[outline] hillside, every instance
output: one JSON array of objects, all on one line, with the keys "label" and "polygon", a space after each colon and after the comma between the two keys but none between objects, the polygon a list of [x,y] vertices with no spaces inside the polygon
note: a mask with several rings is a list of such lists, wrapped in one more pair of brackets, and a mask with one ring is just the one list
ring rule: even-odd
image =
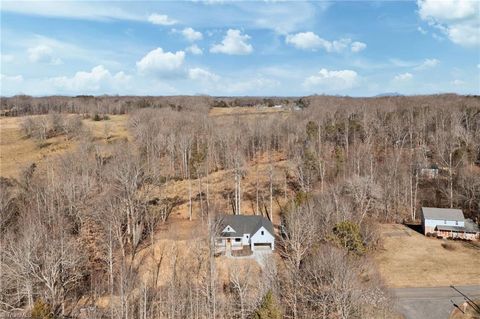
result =
[{"label": "hillside", "polygon": [[[416,234],[397,240],[388,229],[403,221],[418,221],[420,206],[448,206],[450,202],[474,219],[478,214],[478,183],[480,171],[476,165],[479,156],[480,104],[473,98],[448,96],[443,104],[435,97],[356,99],[325,97],[303,97],[306,108],[258,106],[194,108],[195,98],[184,98],[191,104],[171,106],[132,108],[126,115],[100,113],[97,107],[90,113],[55,113],[0,118],[2,195],[2,264],[8,270],[1,275],[4,292],[0,297],[4,311],[23,309],[28,312],[38,299],[54,308],[57,313],[76,314],[94,304],[101,315],[135,311],[161,318],[188,316],[228,318],[230,312],[252,314],[269,291],[274,293],[279,308],[287,314],[294,310],[307,317],[319,312],[308,300],[324,300],[336,311],[347,305],[366,317],[394,317],[393,302],[386,288],[454,282],[460,284],[476,284],[476,249],[458,242],[450,252],[433,239]],[[276,249],[265,262],[254,257],[237,258],[217,254],[215,247],[215,216],[236,213],[250,215],[259,214],[272,222],[276,233]],[[410,251],[411,244],[439,250],[445,260],[462,258],[469,270],[461,273],[447,261],[423,260],[420,269],[407,268],[406,264],[419,259],[420,250]],[[448,167],[434,181],[420,176],[420,169],[434,164]],[[339,282],[356,293],[339,299],[345,290],[337,287]],[[31,290],[17,290],[18,281],[32,284]],[[53,260],[60,260],[62,276],[56,277],[58,263]],[[432,277],[423,276],[425,268],[435,273]],[[454,162],[444,162],[451,153]],[[366,101],[374,101],[371,106],[362,106]],[[26,262],[37,266],[24,268]]]}]

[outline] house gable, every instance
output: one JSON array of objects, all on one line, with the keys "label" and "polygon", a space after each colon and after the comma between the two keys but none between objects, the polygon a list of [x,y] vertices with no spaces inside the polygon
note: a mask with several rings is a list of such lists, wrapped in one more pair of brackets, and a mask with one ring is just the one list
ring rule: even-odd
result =
[{"label": "house gable", "polygon": [[228,225],[223,229],[222,233],[236,233],[236,230],[232,227],[229,225]]},{"label": "house gable", "polygon": [[266,227],[261,226],[251,237],[252,242],[257,243],[269,243],[274,241],[274,237]]}]

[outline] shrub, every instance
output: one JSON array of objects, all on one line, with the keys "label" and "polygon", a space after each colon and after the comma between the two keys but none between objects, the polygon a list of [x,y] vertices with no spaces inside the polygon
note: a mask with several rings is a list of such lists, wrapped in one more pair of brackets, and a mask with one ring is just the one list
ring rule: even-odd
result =
[{"label": "shrub", "polygon": [[443,239],[443,237],[441,236],[437,236],[437,239]]},{"label": "shrub", "polygon": [[442,243],[441,246],[445,249],[451,251],[455,250],[455,246],[453,244],[449,243]]},{"label": "shrub", "polygon": [[344,221],[335,225],[333,229],[333,235],[334,233],[333,241],[345,248],[358,254],[362,254],[365,252],[365,248],[358,224],[351,221]]},{"label": "shrub", "polygon": [[295,194],[294,202],[296,206],[300,206],[304,203],[309,199],[309,197],[308,193],[301,191],[300,191]]},{"label": "shrub", "polygon": [[269,290],[265,295],[261,303],[258,308],[255,312],[253,316],[254,319],[282,319],[282,314],[280,308],[273,293]]},{"label": "shrub", "polygon": [[52,306],[40,299],[38,299],[34,304],[34,305],[31,311],[31,318],[34,319],[53,319],[54,317],[52,310]]},{"label": "shrub", "polygon": [[92,118],[93,121],[105,121],[110,119],[108,115],[107,114],[103,114],[101,115],[97,113],[96,112]]}]

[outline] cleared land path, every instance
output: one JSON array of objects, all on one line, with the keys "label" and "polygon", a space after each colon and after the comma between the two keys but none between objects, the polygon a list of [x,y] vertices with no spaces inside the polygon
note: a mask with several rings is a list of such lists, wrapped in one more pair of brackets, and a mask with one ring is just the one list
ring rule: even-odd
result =
[{"label": "cleared land path", "polygon": [[[397,299],[396,306],[398,311],[408,319],[448,319],[454,308],[454,304],[460,306],[465,302],[465,298],[457,291],[449,287],[430,287],[428,288],[396,288],[391,290]],[[455,288],[472,299],[476,299],[480,298],[480,285],[472,286],[455,286]]]}]

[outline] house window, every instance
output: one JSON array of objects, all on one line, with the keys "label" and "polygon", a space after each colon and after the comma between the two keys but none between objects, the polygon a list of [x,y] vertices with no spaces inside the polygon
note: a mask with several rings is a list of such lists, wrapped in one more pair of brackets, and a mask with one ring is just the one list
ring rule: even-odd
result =
[{"label": "house window", "polygon": [[249,235],[246,235],[247,240],[249,237]]},{"label": "house window", "polygon": [[239,238],[235,238],[235,242],[240,242],[242,240]]},{"label": "house window", "polygon": [[444,224],[446,224],[446,220],[444,220]]},{"label": "house window", "polygon": [[458,221],[455,221],[455,224],[458,225]]},{"label": "house window", "polygon": [[261,231],[261,235],[264,235],[264,231]]}]

